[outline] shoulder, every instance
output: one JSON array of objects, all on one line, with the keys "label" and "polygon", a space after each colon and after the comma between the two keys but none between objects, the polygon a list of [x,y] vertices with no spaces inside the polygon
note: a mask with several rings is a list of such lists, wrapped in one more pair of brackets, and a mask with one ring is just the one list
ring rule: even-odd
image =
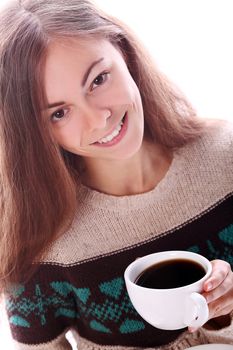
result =
[{"label": "shoulder", "polygon": [[205,134],[206,138],[204,139],[208,139],[217,142],[221,142],[221,144],[225,144],[231,146],[233,145],[233,122],[232,122],[228,120],[212,119],[208,119],[205,123],[206,123],[206,130]]},{"label": "shoulder", "polygon": [[233,192],[233,125],[230,121],[214,120],[207,120],[205,129],[202,135],[198,137],[195,141],[186,145],[178,151],[178,155],[181,160],[182,167],[180,168],[180,172],[182,171],[202,186],[202,190],[205,192],[208,187],[210,191],[220,191],[222,196]]},{"label": "shoulder", "polygon": [[199,153],[200,158],[206,161],[210,160],[209,161],[219,165],[231,160],[231,170],[233,165],[233,123],[229,121],[224,120],[208,119],[210,120],[206,120],[206,125],[205,130],[201,136],[193,143],[188,146],[189,150],[195,152],[197,157]]}]

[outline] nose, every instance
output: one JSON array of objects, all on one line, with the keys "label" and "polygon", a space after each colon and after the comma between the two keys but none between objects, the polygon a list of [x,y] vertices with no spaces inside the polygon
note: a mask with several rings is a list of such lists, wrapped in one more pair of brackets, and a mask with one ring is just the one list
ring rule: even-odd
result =
[{"label": "nose", "polygon": [[86,126],[88,130],[88,131],[92,131],[100,129],[104,129],[106,127],[107,119],[111,117],[111,113],[110,109],[97,106],[85,106],[85,109],[83,109],[82,114],[83,122]]}]

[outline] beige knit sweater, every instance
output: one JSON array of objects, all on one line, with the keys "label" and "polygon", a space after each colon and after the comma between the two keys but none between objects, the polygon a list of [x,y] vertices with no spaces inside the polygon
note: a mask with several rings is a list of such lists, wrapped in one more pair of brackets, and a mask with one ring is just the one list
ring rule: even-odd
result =
[{"label": "beige knit sweater", "polygon": [[16,348],[22,350],[59,350],[72,349],[64,335],[69,328],[75,333],[79,350],[96,350],[101,349],[112,350],[133,349],[182,350],[198,344],[215,343],[233,344],[233,324],[218,330],[208,330],[203,327],[192,334],[185,330],[176,332],[158,330],[146,323],[136,312],[130,303],[123,281],[123,274],[127,265],[137,257],[158,251],[176,249],[195,251],[204,255],[210,260],[219,258],[233,262],[233,128],[229,123],[222,126],[176,152],[172,163],[165,177],[152,191],[138,195],[118,197],[103,194],[81,186],[78,194],[79,206],[74,222],[71,227],[49,250],[45,260],[40,262],[38,271],[28,284],[22,286],[7,299],[7,309]]}]

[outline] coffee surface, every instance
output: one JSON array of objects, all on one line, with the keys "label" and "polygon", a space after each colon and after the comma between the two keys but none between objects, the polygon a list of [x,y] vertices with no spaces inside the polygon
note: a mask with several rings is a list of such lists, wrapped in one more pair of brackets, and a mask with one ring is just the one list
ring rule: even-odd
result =
[{"label": "coffee surface", "polygon": [[206,273],[204,267],[198,263],[194,261],[186,259],[172,259],[157,263],[149,267],[140,274],[135,281],[136,284],[143,287],[155,289],[168,289],[182,287],[193,283],[201,279]]}]

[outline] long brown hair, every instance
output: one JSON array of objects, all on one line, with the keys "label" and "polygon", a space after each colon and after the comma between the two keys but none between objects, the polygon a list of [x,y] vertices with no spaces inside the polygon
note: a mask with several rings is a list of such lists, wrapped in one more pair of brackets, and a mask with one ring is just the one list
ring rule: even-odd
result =
[{"label": "long brown hair", "polygon": [[125,25],[98,9],[88,0],[22,0],[11,3],[0,15],[0,212],[0,292],[4,290],[9,283],[16,283],[32,273],[34,268],[34,261],[42,258],[47,248],[69,225],[77,208],[74,156],[61,150],[52,139],[48,126],[42,117],[41,110],[47,99],[43,90],[44,65],[47,49],[50,43],[58,38],[78,38],[89,35],[108,39],[122,51],[131,74],[141,93],[145,118],[145,136],[169,148],[179,147],[199,136],[203,128],[194,111],[182,94],[155,68],[149,57],[136,38]]}]

